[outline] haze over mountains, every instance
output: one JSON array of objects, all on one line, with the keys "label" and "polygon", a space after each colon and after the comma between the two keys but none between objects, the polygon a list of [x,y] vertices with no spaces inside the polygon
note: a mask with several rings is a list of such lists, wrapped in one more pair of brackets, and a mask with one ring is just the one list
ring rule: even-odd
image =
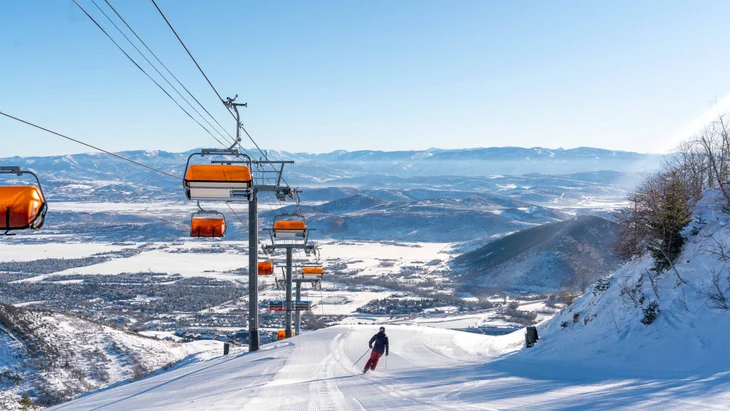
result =
[{"label": "haze over mountains", "polygon": [[[661,156],[590,148],[558,149],[502,147],[454,150],[332,152],[321,154],[268,151],[269,158],[295,160],[285,169],[287,182],[304,190],[302,210],[320,237],[374,240],[424,241],[452,242],[488,238],[585,213],[604,215],[606,210],[623,201],[628,190],[635,185],[645,171],[653,169],[661,160]],[[102,154],[91,153],[61,156],[0,159],[0,164],[20,165],[37,171],[43,181],[45,192],[52,204],[46,232],[70,233],[95,236],[96,240],[169,240],[186,235],[186,224],[196,205],[184,199],[181,181]],[[122,152],[123,156],[178,176],[183,176],[187,159],[191,152],[140,151]],[[82,207],[78,203],[154,203],[163,201],[176,204],[165,208]],[[279,211],[292,211],[293,207],[272,211],[280,206],[274,198],[263,197],[261,204],[262,224],[267,224]],[[245,239],[245,233],[236,230],[236,218],[226,207],[216,204],[219,210],[228,214],[230,224],[229,239]]]}]

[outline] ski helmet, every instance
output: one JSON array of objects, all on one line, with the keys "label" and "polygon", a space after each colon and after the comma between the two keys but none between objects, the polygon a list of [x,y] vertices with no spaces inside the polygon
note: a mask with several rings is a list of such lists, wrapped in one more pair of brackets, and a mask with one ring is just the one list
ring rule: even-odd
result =
[{"label": "ski helmet", "polygon": [[382,327],[382,325],[379,329],[380,332],[385,332],[385,327]]}]

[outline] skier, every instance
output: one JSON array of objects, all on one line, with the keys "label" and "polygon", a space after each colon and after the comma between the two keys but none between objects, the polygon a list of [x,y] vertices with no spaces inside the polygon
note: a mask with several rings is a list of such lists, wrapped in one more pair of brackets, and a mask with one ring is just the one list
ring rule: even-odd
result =
[{"label": "skier", "polygon": [[384,354],[388,357],[389,349],[389,343],[388,338],[385,333],[385,328],[380,326],[379,332],[372,337],[369,342],[369,347],[372,349],[370,357],[365,366],[363,373],[364,374],[369,370],[375,370],[379,359]]}]

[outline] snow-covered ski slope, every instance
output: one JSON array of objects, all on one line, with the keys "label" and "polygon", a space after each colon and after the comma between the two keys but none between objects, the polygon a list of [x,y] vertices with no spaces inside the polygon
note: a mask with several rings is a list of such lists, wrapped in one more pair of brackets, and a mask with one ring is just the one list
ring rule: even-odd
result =
[{"label": "snow-covered ski slope", "polygon": [[648,372],[637,378],[566,358],[560,361],[526,357],[516,352],[524,339],[521,331],[500,338],[426,327],[400,325],[386,327],[392,345],[390,356],[382,358],[377,370],[361,375],[365,357],[354,367],[354,362],[366,351],[368,339],[377,328],[368,326],[339,326],[313,332],[264,347],[260,352],[222,357],[185,366],[134,383],[96,392],[59,406],[53,410],[314,410],[426,410],[439,409],[466,410],[517,409],[722,409],[730,404],[730,399],[717,383],[679,378],[665,378]]}]

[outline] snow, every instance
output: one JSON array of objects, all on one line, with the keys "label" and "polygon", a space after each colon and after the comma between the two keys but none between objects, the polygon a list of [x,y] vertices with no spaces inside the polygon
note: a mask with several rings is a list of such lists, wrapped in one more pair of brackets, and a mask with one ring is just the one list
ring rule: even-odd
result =
[{"label": "snow", "polygon": [[566,355],[560,360],[515,354],[522,346],[522,332],[496,337],[416,326],[386,326],[391,343],[391,355],[381,359],[377,369],[365,375],[360,374],[364,359],[353,365],[367,350],[367,341],[378,326],[350,326],[328,328],[265,346],[260,352],[219,357],[194,363],[130,384],[99,391],[54,408],[63,411],[98,409],[111,410],[143,409],[148,410],[268,410],[331,409],[335,410],[394,409],[405,410],[580,409],[657,409],[666,407],[684,409],[726,409],[730,395],[727,376],[676,377],[654,373],[627,374],[618,367],[606,367],[583,363]]},{"label": "snow", "polygon": [[339,258],[345,260],[350,260],[355,259],[359,260],[380,259],[429,260],[438,257],[439,254],[445,254],[445,250],[453,243],[407,243],[401,242],[391,244],[386,242],[330,242],[326,241],[317,243],[321,246],[322,258]]},{"label": "snow", "polygon": [[[133,249],[145,244],[151,249],[125,258],[115,258],[99,263],[31,277],[19,281],[40,281],[56,275],[85,274],[99,274],[112,275],[126,273],[151,272],[173,274],[179,274],[184,277],[203,277],[247,283],[247,276],[227,272],[248,266],[247,253],[229,249],[223,253],[203,252],[221,246],[245,249],[247,242],[228,241],[224,243],[210,242],[180,241],[173,244],[159,242],[149,243],[129,242],[122,246],[103,243],[0,244],[0,261],[30,261],[46,258],[80,258],[125,249]],[[321,257],[326,270],[329,264],[347,263],[349,270],[358,270],[360,275],[378,275],[398,273],[403,267],[419,266],[424,273],[444,266],[451,257],[449,253],[454,243],[339,242],[327,241],[321,243]],[[440,259],[443,263],[439,266],[422,266],[431,259]],[[283,256],[278,254],[275,258],[277,263],[282,263]],[[382,264],[385,259],[393,264],[386,266]],[[296,258],[304,257],[297,253]]]},{"label": "snow", "polygon": [[[176,344],[172,342],[160,341],[63,314],[44,311],[8,311],[6,306],[0,306],[5,316],[9,316],[16,325],[14,331],[0,324],[0,409],[21,409],[17,401],[22,393],[30,392],[32,396],[38,396],[40,387],[57,401],[86,391],[133,378],[139,373],[148,373],[180,361],[195,361],[221,355],[223,343],[217,342]],[[25,328],[18,329],[18,324]]]},{"label": "snow", "polygon": [[[730,371],[730,357],[726,353],[726,345],[718,331],[730,329],[730,317],[727,311],[709,308],[700,291],[706,284],[712,270],[719,272],[726,269],[725,263],[712,253],[715,242],[730,244],[730,231],[727,227],[728,217],[714,207],[715,197],[711,191],[699,206],[696,215],[702,214],[708,223],[697,236],[688,235],[689,239],[676,263],[677,272],[688,284],[680,284],[674,272],[670,270],[658,276],[656,293],[648,276],[653,263],[650,256],[639,258],[616,271],[610,278],[610,287],[602,292],[590,290],[571,306],[563,310],[544,326],[544,341],[549,341],[530,354],[559,359],[567,352],[579,359],[614,366],[618,361],[630,369],[654,368],[672,374],[682,370],[693,370],[698,373]],[[656,321],[648,327],[641,323],[642,311],[652,301],[658,302],[661,311]],[[643,295],[645,302],[637,307],[623,290],[637,289],[637,298]],[[562,322],[568,322],[566,330],[561,329]],[[573,323],[573,317],[577,314],[577,321]]]},{"label": "snow", "polygon": [[54,275],[85,274],[113,274],[148,272],[162,272],[172,274],[179,274],[184,277],[208,277],[223,280],[229,280],[238,282],[247,280],[246,276],[223,272],[243,267],[249,263],[245,255],[229,253],[169,253],[163,250],[151,250],[126,258],[118,258],[92,265],[68,269],[47,275],[41,275],[22,280],[20,281],[39,281]]},{"label": "snow", "polygon": [[44,244],[0,244],[0,261],[33,261],[38,259],[51,258],[81,258],[88,257],[97,253],[104,253],[121,250],[130,247],[112,245],[107,243],[66,243]]},{"label": "snow", "polygon": [[[511,341],[490,339],[477,335],[419,327],[393,326],[388,329],[391,341],[391,355],[381,360],[379,369],[365,376],[357,375],[365,359],[356,366],[351,365],[362,355],[374,327],[340,326],[306,334],[286,341],[268,345],[258,353],[233,355],[196,363],[131,384],[102,391],[53,408],[59,410],[85,410],[101,407],[106,410],[140,409],[153,410],[176,409],[256,410],[277,409],[388,409],[409,406],[413,409],[451,407],[460,402],[448,397],[453,388],[448,381],[463,387],[472,384],[453,372],[454,367],[473,367],[478,365],[482,358],[508,352],[520,343],[521,337]],[[413,387],[419,384],[417,376],[425,371],[434,370],[434,364],[444,369],[431,377],[446,377],[445,383],[414,392]]]},{"label": "snow", "polygon": [[[317,291],[306,289],[302,291],[302,300],[311,302],[312,306],[311,313],[318,315],[347,315],[355,313],[358,308],[373,300],[388,298],[394,293],[390,292],[381,292],[361,291],[357,292],[337,291]],[[260,294],[260,299],[280,300],[284,300],[284,291],[280,290],[267,290]],[[332,283],[323,282],[323,289],[326,289]]]}]

